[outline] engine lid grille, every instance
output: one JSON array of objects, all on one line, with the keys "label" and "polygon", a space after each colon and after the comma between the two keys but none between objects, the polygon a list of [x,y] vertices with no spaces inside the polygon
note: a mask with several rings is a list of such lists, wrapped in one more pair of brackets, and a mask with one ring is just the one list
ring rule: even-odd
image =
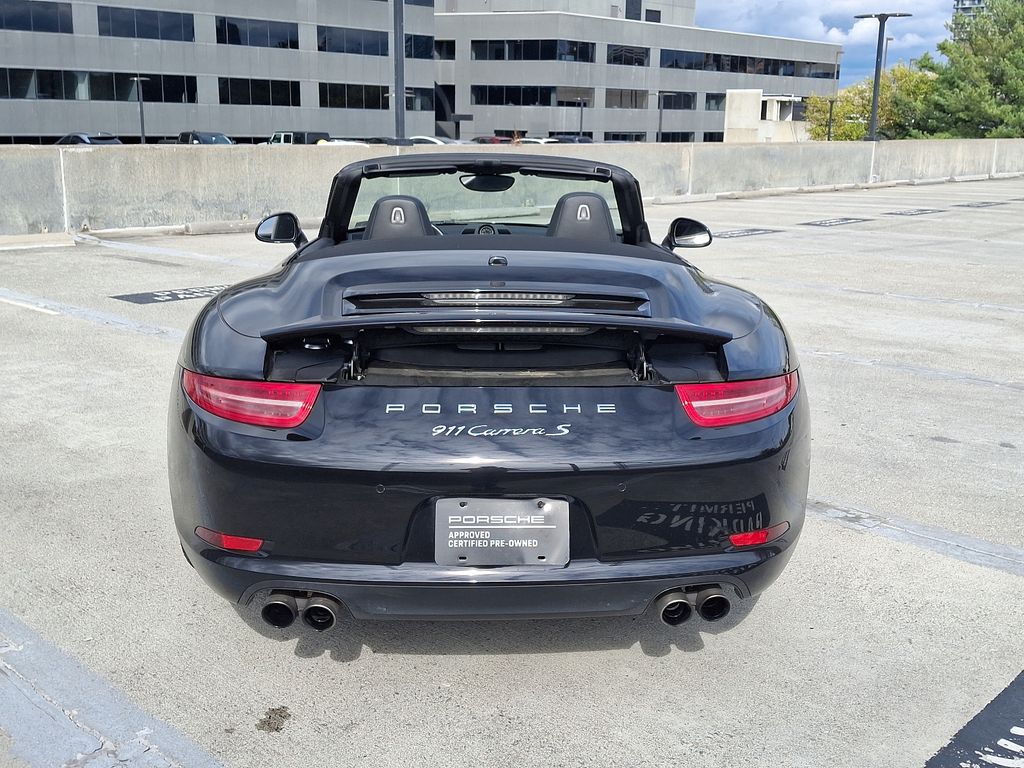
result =
[{"label": "engine lid grille", "polygon": [[649,302],[647,295],[633,295],[506,290],[455,290],[393,293],[357,293],[344,296],[346,303],[356,313],[411,311],[452,308],[537,308],[574,310],[588,312],[649,316],[647,309]]}]

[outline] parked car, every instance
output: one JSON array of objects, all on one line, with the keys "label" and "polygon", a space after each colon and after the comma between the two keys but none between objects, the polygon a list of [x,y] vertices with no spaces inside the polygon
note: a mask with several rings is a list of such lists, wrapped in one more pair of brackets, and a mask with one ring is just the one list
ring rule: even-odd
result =
[{"label": "parked car", "polygon": [[520,144],[537,144],[535,145],[554,144],[559,143],[558,141],[552,138],[531,138],[527,137],[520,140]]},{"label": "parked car", "polygon": [[674,626],[696,615],[713,622],[775,581],[792,555],[804,521],[810,450],[808,402],[793,345],[778,317],[756,295],[705,274],[673,250],[708,246],[713,236],[699,221],[675,219],[661,242],[652,241],[638,183],[626,170],[600,162],[527,154],[474,153],[405,154],[353,163],[336,174],[319,234],[309,243],[293,213],[275,214],[257,225],[256,239],[298,248],[274,271],[226,289],[199,311],[182,345],[169,410],[168,462],[173,515],[185,556],[209,585],[232,602],[255,605],[268,625],[285,628],[299,618],[314,630],[330,629],[346,607],[357,618],[505,618],[649,614]]},{"label": "parked car", "polygon": [[353,139],[335,138],[330,138],[325,140],[323,139],[317,142],[318,145],[325,145],[327,144],[334,145],[361,146],[366,147],[370,146],[367,142]]},{"label": "parked car", "polygon": [[550,137],[557,143],[589,144],[594,143],[591,137],[583,135],[555,135],[557,136]]},{"label": "parked car", "polygon": [[457,143],[455,140],[445,137],[413,136],[409,138],[414,145],[445,145]]},{"label": "parked car", "polygon": [[473,143],[484,144],[509,144],[513,141],[510,137],[496,136],[479,136],[472,139]]},{"label": "parked car", "polygon": [[321,132],[282,131],[273,133],[267,143],[271,145],[307,145],[316,144],[322,140],[329,140],[330,136],[327,132]]},{"label": "parked car", "polygon": [[120,145],[122,143],[118,137],[106,132],[93,133],[81,132],[77,132],[67,134],[56,141],[56,145],[77,145],[81,144],[96,145]]},{"label": "parked car", "polygon": [[223,145],[228,145],[235,144],[234,140],[222,133],[214,132],[189,131],[180,133],[175,143],[182,144]]}]

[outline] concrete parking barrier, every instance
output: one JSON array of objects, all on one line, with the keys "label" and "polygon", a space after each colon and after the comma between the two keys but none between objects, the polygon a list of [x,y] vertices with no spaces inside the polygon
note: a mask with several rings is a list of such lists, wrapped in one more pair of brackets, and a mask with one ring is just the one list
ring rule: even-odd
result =
[{"label": "concrete parking barrier", "polygon": [[304,219],[319,219],[332,176],[345,164],[368,157],[426,151],[532,152],[590,158],[626,167],[635,174],[652,202],[699,200],[714,196],[880,184],[976,179],[1024,174],[1024,139],[762,144],[628,144],[410,147],[304,146],[299,147],[237,146],[1,147],[0,158],[0,235],[90,231],[147,227],[181,227],[186,233],[249,227],[268,213],[288,209]]}]

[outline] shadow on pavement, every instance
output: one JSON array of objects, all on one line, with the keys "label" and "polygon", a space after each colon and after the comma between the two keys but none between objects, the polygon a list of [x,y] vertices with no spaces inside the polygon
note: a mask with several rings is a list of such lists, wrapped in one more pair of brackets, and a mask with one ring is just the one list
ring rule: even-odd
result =
[{"label": "shadow on pavement", "polygon": [[374,653],[414,655],[502,655],[556,653],[626,649],[638,644],[644,654],[651,657],[665,656],[675,651],[693,652],[703,650],[703,634],[717,634],[732,630],[751,613],[759,598],[736,600],[729,616],[712,624],[696,617],[679,627],[667,627],[651,612],[637,616],[603,618],[487,621],[373,621],[357,620],[346,614],[331,630],[319,634],[301,623],[301,618],[285,630],[271,627],[260,618],[261,600],[247,606],[232,606],[240,618],[264,637],[281,642],[296,641],[294,652],[298,657],[313,658],[328,653],[334,661],[346,662],[358,659],[364,648]]}]

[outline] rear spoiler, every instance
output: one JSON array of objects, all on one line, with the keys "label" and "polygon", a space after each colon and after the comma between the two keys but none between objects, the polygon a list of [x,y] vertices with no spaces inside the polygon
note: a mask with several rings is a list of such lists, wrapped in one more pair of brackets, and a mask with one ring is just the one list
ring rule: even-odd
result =
[{"label": "rear spoiler", "polygon": [[[482,311],[477,309],[453,310],[444,311],[410,312],[311,319],[261,332],[262,339],[272,343],[308,336],[330,334],[354,337],[366,329],[401,328],[416,332],[418,328],[430,333],[457,333],[463,329],[468,333],[504,333],[506,328],[544,328],[553,330],[543,332],[559,335],[558,329],[583,329],[587,332],[609,329],[636,331],[646,340],[666,336],[720,346],[734,339],[732,333],[671,318],[626,317],[591,313],[547,312],[506,310],[498,311]],[[566,330],[565,336],[574,332]]]}]

